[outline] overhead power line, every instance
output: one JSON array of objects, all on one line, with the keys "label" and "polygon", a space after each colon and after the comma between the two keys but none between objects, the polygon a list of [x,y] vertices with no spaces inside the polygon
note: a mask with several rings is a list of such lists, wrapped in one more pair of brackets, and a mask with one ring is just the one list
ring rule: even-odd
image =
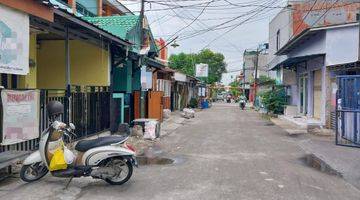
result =
[{"label": "overhead power line", "polygon": [[[215,38],[212,40],[205,46],[202,48],[204,49],[208,47],[214,42],[218,40],[224,36],[225,35],[229,33],[234,30],[240,26],[244,23],[250,20],[261,12],[265,10],[266,8],[267,7],[260,9],[259,11],[249,17],[238,24],[232,28],[228,30],[220,36]],[[274,0],[270,3],[274,3],[278,0]]]},{"label": "overhead power line", "polygon": [[180,32],[181,32],[190,26],[197,20],[199,19],[199,18],[204,12],[207,7],[208,6],[213,2],[216,0],[211,0],[213,1],[209,1],[207,4],[202,10],[199,15],[195,18],[188,24],[184,27],[175,32],[175,33],[168,38],[169,41],[173,36],[174,36]]}]

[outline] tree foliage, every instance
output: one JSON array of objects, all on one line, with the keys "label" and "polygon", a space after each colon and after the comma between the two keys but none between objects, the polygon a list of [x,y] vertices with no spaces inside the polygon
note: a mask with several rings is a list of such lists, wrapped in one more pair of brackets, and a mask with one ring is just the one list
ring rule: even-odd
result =
[{"label": "tree foliage", "polygon": [[284,108],[286,104],[286,93],[284,87],[280,86],[272,86],[274,87],[270,90],[262,92],[259,96],[261,97],[262,102],[267,110],[268,110],[268,112],[276,114],[281,114],[284,112]]},{"label": "tree foliage", "polygon": [[209,76],[206,78],[200,78],[204,81],[209,84],[215,83],[220,81],[222,74],[226,72],[226,64],[224,60],[225,58],[223,54],[214,52],[209,49],[206,49],[196,54],[192,53],[192,54],[181,53],[176,55],[171,55],[169,59],[170,64],[171,68],[172,68],[186,74],[191,76],[195,76],[195,65],[200,63],[209,64]]},{"label": "tree foliage", "polygon": [[271,86],[276,84],[276,81],[273,79],[269,77],[264,75],[260,75],[260,77],[258,79],[258,84],[263,85],[269,85]]},{"label": "tree foliage", "polygon": [[240,85],[240,82],[236,80],[230,83],[231,90],[230,88],[230,90],[231,94],[236,97],[239,97],[241,93],[239,89]]}]

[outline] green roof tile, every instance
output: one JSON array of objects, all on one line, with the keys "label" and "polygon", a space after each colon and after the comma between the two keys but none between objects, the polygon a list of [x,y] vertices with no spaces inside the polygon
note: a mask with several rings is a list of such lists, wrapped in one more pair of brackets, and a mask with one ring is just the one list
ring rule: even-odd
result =
[{"label": "green roof tile", "polygon": [[[104,30],[105,30],[122,39],[127,40],[133,43],[132,51],[138,53],[140,50],[140,17],[137,15],[126,15],[124,16],[119,16],[97,17],[84,17],[82,18],[90,23],[95,25]],[[151,38],[151,45],[150,52],[157,52],[157,48],[151,30],[147,30]]]},{"label": "green roof tile", "polygon": [[123,16],[119,16],[99,17],[83,17],[83,19],[115,35],[123,39],[128,39],[127,36],[128,32],[138,25],[139,21],[139,16],[135,15],[127,15]]}]

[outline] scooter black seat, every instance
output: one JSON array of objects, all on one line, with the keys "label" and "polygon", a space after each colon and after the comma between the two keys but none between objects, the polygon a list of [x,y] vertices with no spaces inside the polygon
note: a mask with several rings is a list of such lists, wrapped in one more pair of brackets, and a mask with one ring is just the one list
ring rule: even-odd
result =
[{"label": "scooter black seat", "polygon": [[74,149],[81,152],[85,152],[90,149],[93,148],[104,146],[116,143],[122,143],[126,141],[127,136],[108,136],[104,137],[101,137],[96,139],[79,141],[76,145]]}]

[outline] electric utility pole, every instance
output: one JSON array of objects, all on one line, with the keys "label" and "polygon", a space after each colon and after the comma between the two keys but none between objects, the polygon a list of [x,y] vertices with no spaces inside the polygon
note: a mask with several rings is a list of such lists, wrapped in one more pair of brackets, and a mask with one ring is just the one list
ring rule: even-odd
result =
[{"label": "electric utility pole", "polygon": [[[145,33],[144,28],[145,8],[145,0],[141,0],[141,7],[139,19],[140,21],[140,53],[144,45],[144,37]],[[141,118],[144,118],[145,116],[145,107],[146,109],[145,102],[145,93],[143,92],[144,88],[143,89],[141,85],[140,99],[139,104],[140,110],[140,114]],[[140,54],[139,62],[140,66],[141,70],[144,64],[144,55],[142,55]]]},{"label": "electric utility pole", "polygon": [[257,79],[258,72],[259,56],[260,53],[259,46],[256,51],[255,66],[254,82],[254,86],[253,84],[254,90],[254,107],[256,103],[257,89],[257,83],[258,77]]},{"label": "electric utility pole", "polygon": [[145,6],[145,0],[141,0],[141,4],[140,17],[140,30],[141,28],[140,33],[140,48],[141,50],[144,44],[144,22]]}]

